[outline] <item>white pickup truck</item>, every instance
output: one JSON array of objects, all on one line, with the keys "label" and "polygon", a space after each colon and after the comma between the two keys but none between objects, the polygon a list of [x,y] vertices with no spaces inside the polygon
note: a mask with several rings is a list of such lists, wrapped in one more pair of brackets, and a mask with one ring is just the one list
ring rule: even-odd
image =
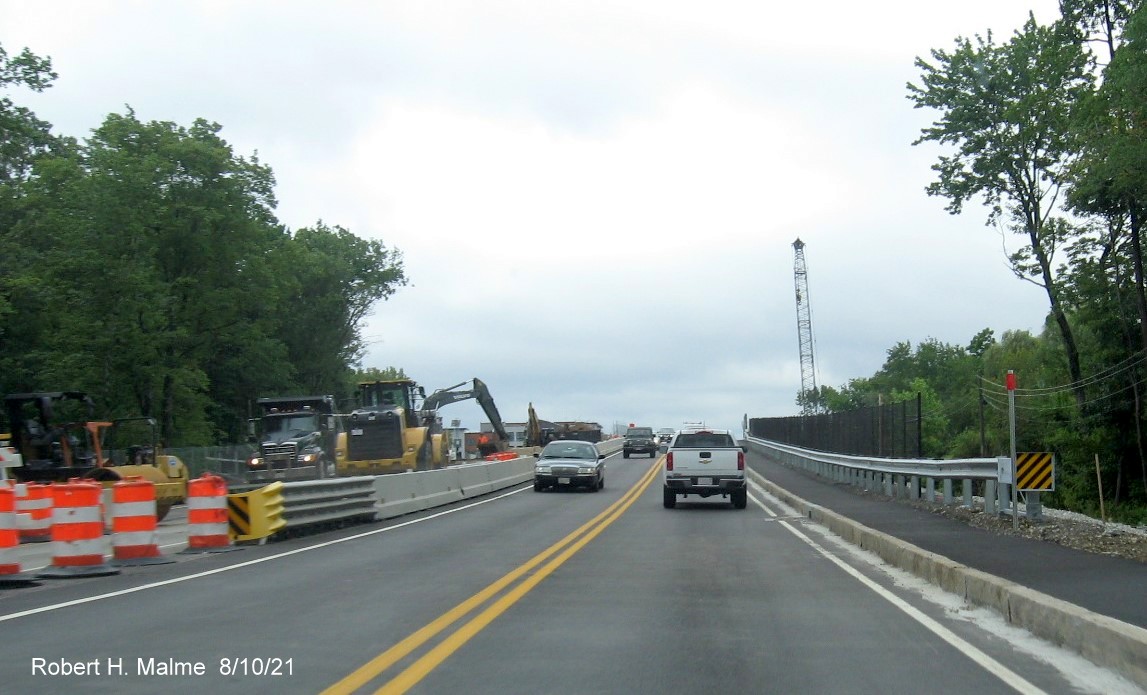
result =
[{"label": "white pickup truck", "polygon": [[696,495],[703,498],[718,495],[729,498],[735,509],[745,509],[747,505],[747,492],[745,476],[745,458],[746,448],[738,445],[729,430],[709,429],[685,429],[678,432],[670,442],[665,458],[663,476],[664,508],[675,508],[677,496]]}]

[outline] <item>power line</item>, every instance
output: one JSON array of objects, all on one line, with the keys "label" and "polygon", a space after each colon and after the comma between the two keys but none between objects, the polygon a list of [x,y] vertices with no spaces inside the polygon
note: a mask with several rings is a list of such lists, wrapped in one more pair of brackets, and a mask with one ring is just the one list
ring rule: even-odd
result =
[{"label": "power line", "polygon": [[[1144,364],[1147,360],[1147,353],[1139,352],[1107,368],[1076,382],[1070,384],[1030,389],[1015,389],[1015,396],[1020,397],[1032,397],[1057,394],[1064,392],[1072,391],[1115,378]],[[981,382],[996,387],[995,391],[987,388],[984,392],[993,392],[999,394],[1006,394],[1007,390],[1005,386],[980,375]]]}]

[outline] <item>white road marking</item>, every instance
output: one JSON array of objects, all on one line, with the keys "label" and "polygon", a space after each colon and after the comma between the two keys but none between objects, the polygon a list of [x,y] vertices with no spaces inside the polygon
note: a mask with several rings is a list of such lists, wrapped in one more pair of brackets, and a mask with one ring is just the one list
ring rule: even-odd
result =
[{"label": "white road marking", "polygon": [[[947,628],[879,585],[831,553],[815,541],[793,526],[789,521],[777,518],[777,523],[782,526],[855,579],[942,639],[989,672],[1017,691],[1026,694],[1037,694],[1045,692],[1009,669],[979,649],[964,640]],[[779,516],[754,496],[752,501],[772,517]],[[754,483],[752,487],[755,492],[765,492]]]},{"label": "white road marking", "polygon": [[8,614],[0,615],[0,623],[38,614],[167,586],[244,568],[314,550],[398,529],[468,509],[532,489],[532,487],[522,487],[499,495],[416,519],[390,526],[277,554],[186,576],[147,584],[126,589]]}]

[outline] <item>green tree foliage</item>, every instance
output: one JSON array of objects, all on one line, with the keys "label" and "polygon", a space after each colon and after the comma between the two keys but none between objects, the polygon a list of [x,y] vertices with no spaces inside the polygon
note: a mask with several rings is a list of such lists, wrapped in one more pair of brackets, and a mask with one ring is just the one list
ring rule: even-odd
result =
[{"label": "green tree foliage", "polygon": [[[28,109],[17,105],[6,94],[0,97],[0,163],[0,185],[9,185],[26,180],[36,158],[59,145],[59,140],[52,135],[50,124],[39,119]],[[4,48],[0,45],[0,90],[6,92],[13,86],[40,92],[50,87],[57,75],[52,69],[50,59],[38,57],[26,48],[17,56],[10,56]]]},{"label": "green tree foliage", "polygon": [[[348,379],[364,348],[359,329],[374,303],[387,298],[406,283],[400,252],[341,228],[320,224],[291,234],[275,219],[274,173],[255,156],[238,156],[221,136],[220,125],[199,119],[187,127],[169,122],[143,122],[132,112],[111,115],[83,142],[52,138],[48,126],[7,100],[0,101],[0,118],[14,135],[0,140],[0,235],[7,252],[1,258],[0,313],[0,393],[83,389],[96,399],[100,417],[148,415],[158,418],[163,438],[172,446],[240,440],[257,396],[291,393],[348,393]],[[42,89],[54,78],[49,63],[27,52],[12,60],[0,49],[0,84]]]},{"label": "green tree foliage", "polygon": [[[5,250],[0,256],[0,345],[10,346],[12,350],[26,353],[36,350],[41,333],[38,327],[17,320],[16,316],[25,315],[43,305],[37,278],[31,269],[38,262],[34,250],[22,245],[11,230],[28,211],[25,187],[33,165],[40,158],[65,151],[70,143],[52,136],[50,124],[38,118],[27,108],[19,106],[8,94],[17,89],[40,92],[50,87],[57,76],[52,70],[50,60],[36,56],[27,49],[13,57],[0,45],[0,246]],[[16,383],[26,383],[32,374],[20,372],[22,365],[14,363],[4,351],[0,351],[0,374],[7,374]]]},{"label": "green tree foliage", "polygon": [[1062,289],[1053,257],[1075,232],[1072,226],[1056,215],[1056,203],[1073,150],[1070,126],[1074,106],[1092,88],[1088,55],[1059,25],[1041,26],[1031,17],[1007,44],[995,45],[991,35],[957,39],[954,51],[932,50],[933,63],[919,58],[915,61],[922,74],[922,86],[908,85],[909,96],[917,108],[930,108],[940,112],[940,118],[913,143],[935,142],[955,147],[954,155],[942,155],[933,167],[939,177],[927,187],[928,194],[948,198],[948,210],[957,215],[972,198],[981,197],[988,207],[988,223],[1004,223],[1010,230],[1025,237],[1027,243],[1009,259],[1017,275],[1041,285],[1047,293],[1050,309],[1060,330],[1073,380],[1080,381],[1082,370],[1075,337],[1062,301]]},{"label": "green tree foliage", "polygon": [[409,377],[403,369],[391,366],[384,368],[371,367],[364,370],[356,370],[354,373],[353,384],[357,386],[358,383],[367,382],[408,379]]},{"label": "green tree foliage", "polygon": [[1110,61],[1120,43],[1120,36],[1122,29],[1139,4],[1138,0],[1061,0],[1060,7],[1063,25],[1077,29],[1082,42],[1097,47],[1094,51],[1102,60]]},{"label": "green tree foliage", "polygon": [[324,392],[324,386],[345,382],[348,366],[359,361],[365,347],[359,329],[375,302],[386,299],[407,282],[403,269],[401,252],[386,248],[380,241],[360,239],[341,227],[330,227],[320,222],[313,227],[297,230],[281,258],[286,294],[282,309],[284,317],[289,317],[280,338],[287,347],[291,363],[297,365],[295,380],[305,392]]}]

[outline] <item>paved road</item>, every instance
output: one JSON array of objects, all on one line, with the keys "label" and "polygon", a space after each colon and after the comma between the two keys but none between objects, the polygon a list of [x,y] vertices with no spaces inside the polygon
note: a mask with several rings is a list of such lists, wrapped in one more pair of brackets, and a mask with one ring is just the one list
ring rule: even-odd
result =
[{"label": "paved road", "polygon": [[754,487],[748,510],[734,510],[719,500],[681,501],[675,510],[663,509],[655,460],[612,456],[603,492],[534,492],[529,485],[400,519],[214,555],[181,556],[178,563],[127,569],[119,576],[45,581],[36,587],[0,591],[0,630],[5,636],[0,690],[17,693],[58,692],[79,688],[94,693],[405,692],[431,693],[904,692],[1135,692],[1106,672],[1071,662],[1068,654],[1034,651],[990,616],[973,617],[840,544]]},{"label": "paved road", "polygon": [[749,453],[748,465],[771,481],[811,503],[827,508],[867,526],[958,562],[1096,612],[1147,629],[1147,564],[1068,548],[1052,543],[994,534],[911,506],[905,502],[857,494],[851,486],[830,482],[802,471],[788,468],[757,453]]}]

